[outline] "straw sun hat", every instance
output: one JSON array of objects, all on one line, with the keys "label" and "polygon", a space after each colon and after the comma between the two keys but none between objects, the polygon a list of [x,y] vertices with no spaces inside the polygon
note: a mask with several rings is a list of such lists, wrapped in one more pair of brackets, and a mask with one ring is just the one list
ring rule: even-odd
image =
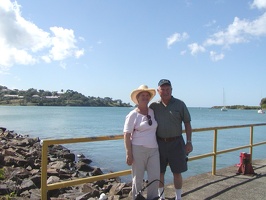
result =
[{"label": "straw sun hat", "polygon": [[131,100],[137,105],[138,103],[137,99],[137,95],[142,92],[149,92],[151,97],[150,96],[150,101],[156,94],[156,90],[152,88],[148,88],[148,86],[146,85],[140,85],[138,89],[133,90],[131,93]]}]

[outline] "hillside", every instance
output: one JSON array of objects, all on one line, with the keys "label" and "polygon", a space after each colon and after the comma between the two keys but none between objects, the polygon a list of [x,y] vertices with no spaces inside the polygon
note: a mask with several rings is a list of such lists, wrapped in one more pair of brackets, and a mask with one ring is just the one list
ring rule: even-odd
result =
[{"label": "hillside", "polygon": [[61,92],[53,91],[38,90],[33,88],[26,90],[10,89],[5,86],[0,86],[0,105],[28,106],[80,106],[103,107],[131,107],[130,103],[124,103],[119,99],[113,100],[112,98],[108,97],[101,98],[99,97],[86,96],[76,91],[70,90],[65,91],[61,90]]}]

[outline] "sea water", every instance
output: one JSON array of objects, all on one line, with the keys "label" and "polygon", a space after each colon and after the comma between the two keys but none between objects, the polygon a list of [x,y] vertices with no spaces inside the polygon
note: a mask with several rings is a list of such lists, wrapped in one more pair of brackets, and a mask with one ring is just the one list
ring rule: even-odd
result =
[{"label": "sea water", "polygon": [[[125,117],[133,108],[107,107],[53,107],[9,106],[0,106],[0,127],[4,127],[17,133],[34,137],[38,137],[41,139],[54,139],[71,138],[90,137],[112,135],[122,135],[123,128]],[[125,170],[130,168],[125,162],[125,153],[123,140],[110,140],[112,141],[93,142],[63,145],[76,154],[83,154],[88,158],[93,159],[91,165],[99,167],[105,172]],[[240,125],[262,123],[266,123],[266,114],[258,114],[256,110],[230,110],[223,112],[218,109],[202,108],[189,108],[192,120],[191,122],[192,128],[202,128],[220,126]],[[240,129],[218,130],[218,150],[221,150],[249,144],[249,128],[240,128]],[[193,156],[212,152],[213,144],[213,131],[207,131],[193,133],[193,143],[194,151],[188,156]],[[205,158],[198,160],[188,162],[189,170],[183,174],[183,178],[211,171],[212,167],[212,158]],[[238,164],[240,152],[248,152],[248,148],[241,150],[228,153],[217,156],[217,169],[233,165]],[[254,142],[266,141],[266,126],[254,127]],[[265,159],[266,146],[262,145],[254,148],[253,153],[253,159]],[[166,174],[166,183],[172,183],[172,177],[169,168]],[[131,177],[120,177],[125,181],[129,181]]]}]

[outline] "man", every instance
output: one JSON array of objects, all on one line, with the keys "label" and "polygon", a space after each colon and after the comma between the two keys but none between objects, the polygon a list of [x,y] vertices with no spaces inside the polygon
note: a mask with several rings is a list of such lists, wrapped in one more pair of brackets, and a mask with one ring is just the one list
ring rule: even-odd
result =
[{"label": "man", "polygon": [[[176,200],[181,200],[182,188],[182,174],[180,173],[187,171],[187,165],[186,156],[193,150],[192,141],[192,130],[190,122],[191,120],[190,114],[184,102],[172,96],[172,86],[170,81],[166,79],[163,79],[159,81],[157,90],[162,100],[153,103],[149,106],[154,110],[156,120],[158,124],[157,130],[156,132],[160,155],[160,179],[164,184],[164,175],[168,164],[173,174],[173,180],[176,191]],[[182,121],[184,124],[186,136],[186,144],[182,136]],[[163,186],[161,183],[158,192],[159,194],[163,190]],[[164,194],[160,199],[165,199]]]}]

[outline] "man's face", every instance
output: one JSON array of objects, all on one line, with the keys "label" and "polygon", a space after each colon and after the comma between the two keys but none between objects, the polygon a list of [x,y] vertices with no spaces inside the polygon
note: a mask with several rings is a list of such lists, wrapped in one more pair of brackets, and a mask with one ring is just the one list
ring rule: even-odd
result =
[{"label": "man's face", "polygon": [[172,87],[170,85],[166,84],[165,84],[161,86],[159,86],[157,90],[160,96],[163,100],[167,100],[171,98],[172,94]]}]

